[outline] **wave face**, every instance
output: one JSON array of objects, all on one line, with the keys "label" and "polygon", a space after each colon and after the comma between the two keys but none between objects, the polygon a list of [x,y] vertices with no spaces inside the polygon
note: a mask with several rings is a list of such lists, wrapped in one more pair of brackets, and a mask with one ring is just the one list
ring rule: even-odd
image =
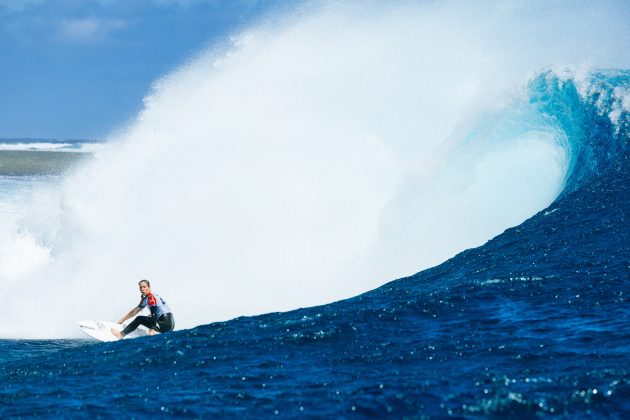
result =
[{"label": "wave face", "polygon": [[[566,101],[566,116],[536,107],[536,87],[526,87],[544,67],[577,80],[588,76],[584,61],[603,67],[624,68],[625,50],[616,40],[627,39],[627,28],[615,4],[606,5],[548,9],[544,4],[499,3],[482,6],[445,4],[323,6],[309,7],[277,23],[262,24],[189,62],[157,83],[137,121],[111,138],[108,146],[56,188],[44,187],[13,216],[0,221],[0,294],[11,296],[9,320],[0,326],[0,337],[65,337],[75,335],[74,319],[111,318],[113,313],[124,313],[134,301],[119,298],[135,293],[135,280],[147,277],[178,312],[181,327],[326,303],[362,293],[388,281],[431,267],[467,248],[477,246],[549,205],[558,195],[580,159],[589,159],[589,146],[577,143],[572,120],[576,105]],[[106,305],[96,305],[88,298],[96,292]],[[542,35],[545,41],[533,51],[529,46]],[[53,309],[57,317],[44,316]]]},{"label": "wave face", "polygon": [[[602,5],[594,15],[588,6],[540,14],[540,26],[551,30],[542,48],[526,58],[518,47],[533,41],[520,38],[537,7],[459,10],[470,6],[417,6],[343,15],[337,8],[309,12],[277,30],[260,29],[240,39],[246,44],[218,57],[207,55],[164,80],[149,99],[139,122],[56,191],[42,191],[30,208],[59,208],[54,214],[36,215],[20,225],[21,254],[37,251],[39,269],[46,270],[51,283],[36,283],[44,298],[53,296],[44,321],[37,308],[17,310],[28,300],[20,294],[40,273],[24,271],[11,285],[8,310],[14,325],[2,326],[5,337],[35,331],[36,335],[83,310],[103,318],[132,305],[113,298],[136,285],[128,280],[150,268],[162,278],[178,279],[177,285],[163,281],[159,289],[183,322],[206,324],[152,338],[94,345],[78,340],[0,340],[0,413],[9,417],[24,415],[172,415],[331,416],[531,416],[553,414],[572,418],[622,415],[630,410],[629,354],[630,232],[628,225],[630,179],[630,73],[608,35],[627,40],[627,28],[615,33],[615,15]],[[208,324],[197,320],[310,304],[368,288],[384,277],[360,279],[364,269],[383,277],[416,256],[418,269],[474,245],[446,262],[359,295],[327,305]],[[570,65],[589,57],[613,71],[551,66],[564,52]],[[475,17],[461,50],[449,30],[462,27],[458,15]],[[381,76],[401,67],[410,74],[390,79],[347,70],[368,68]],[[76,299],[82,294],[113,302],[104,311]],[[357,275],[356,290],[341,283]],[[421,50],[424,60],[400,53]],[[72,315],[61,305],[76,301]],[[434,62],[448,65],[423,73]],[[600,33],[599,18],[612,32]],[[315,29],[332,28],[329,36]],[[102,387],[114,390],[103,397]]]}]

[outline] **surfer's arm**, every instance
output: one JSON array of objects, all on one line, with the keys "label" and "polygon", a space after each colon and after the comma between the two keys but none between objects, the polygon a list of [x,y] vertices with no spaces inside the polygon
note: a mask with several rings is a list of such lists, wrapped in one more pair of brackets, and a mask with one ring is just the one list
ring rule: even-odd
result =
[{"label": "surfer's arm", "polygon": [[138,313],[143,309],[139,307],[135,307],[131,310],[117,322],[119,323],[117,324],[121,324],[128,319],[138,314]]}]

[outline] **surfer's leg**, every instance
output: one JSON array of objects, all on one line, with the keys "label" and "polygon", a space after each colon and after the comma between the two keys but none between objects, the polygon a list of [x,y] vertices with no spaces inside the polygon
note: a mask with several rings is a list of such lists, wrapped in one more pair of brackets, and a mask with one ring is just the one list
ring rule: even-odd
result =
[{"label": "surfer's leg", "polygon": [[155,322],[152,317],[144,316],[137,316],[121,333],[122,338],[136,329],[141,325],[151,329],[155,328]]},{"label": "surfer's leg", "polygon": [[157,331],[162,333],[171,331],[173,330],[175,325],[174,318],[172,313],[168,313],[164,314],[158,319],[157,328],[155,328]]}]

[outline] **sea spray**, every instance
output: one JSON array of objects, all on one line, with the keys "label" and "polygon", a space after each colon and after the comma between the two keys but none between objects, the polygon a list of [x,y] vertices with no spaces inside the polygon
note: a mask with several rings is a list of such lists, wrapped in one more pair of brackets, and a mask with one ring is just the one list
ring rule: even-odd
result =
[{"label": "sea spray", "polygon": [[[487,2],[481,9],[459,3],[331,6],[325,5],[286,19],[278,28],[269,21],[236,37],[232,48],[206,52],[157,83],[137,121],[112,138],[109,146],[55,187],[37,192],[24,206],[21,219],[2,229],[1,248],[12,249],[14,240],[31,246],[20,253],[19,271],[3,270],[0,292],[9,297],[7,321],[0,327],[0,337],[66,336],[74,333],[72,320],[87,318],[115,319],[135,304],[135,281],[147,277],[175,310],[180,328],[238,316],[319,304],[356,294],[439,262],[470,246],[476,246],[548,205],[563,187],[567,162],[564,139],[553,124],[524,131],[534,117],[528,113],[526,81],[546,65],[624,66],[624,49],[615,39],[627,39],[629,33],[617,12],[598,4],[596,16],[590,4],[548,10],[543,4]],[[490,130],[494,141],[485,147],[486,136],[469,132],[488,118],[514,122],[509,130]],[[520,103],[526,114],[510,116],[508,110]]]}]

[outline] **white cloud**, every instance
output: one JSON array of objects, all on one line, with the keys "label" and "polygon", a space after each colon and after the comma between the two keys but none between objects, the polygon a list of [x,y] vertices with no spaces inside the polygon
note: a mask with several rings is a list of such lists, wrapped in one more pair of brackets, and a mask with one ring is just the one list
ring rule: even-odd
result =
[{"label": "white cloud", "polygon": [[90,43],[104,40],[110,33],[125,27],[125,21],[118,19],[101,19],[92,17],[78,19],[66,20],[60,22],[59,31],[60,36],[67,40],[80,43]]}]

